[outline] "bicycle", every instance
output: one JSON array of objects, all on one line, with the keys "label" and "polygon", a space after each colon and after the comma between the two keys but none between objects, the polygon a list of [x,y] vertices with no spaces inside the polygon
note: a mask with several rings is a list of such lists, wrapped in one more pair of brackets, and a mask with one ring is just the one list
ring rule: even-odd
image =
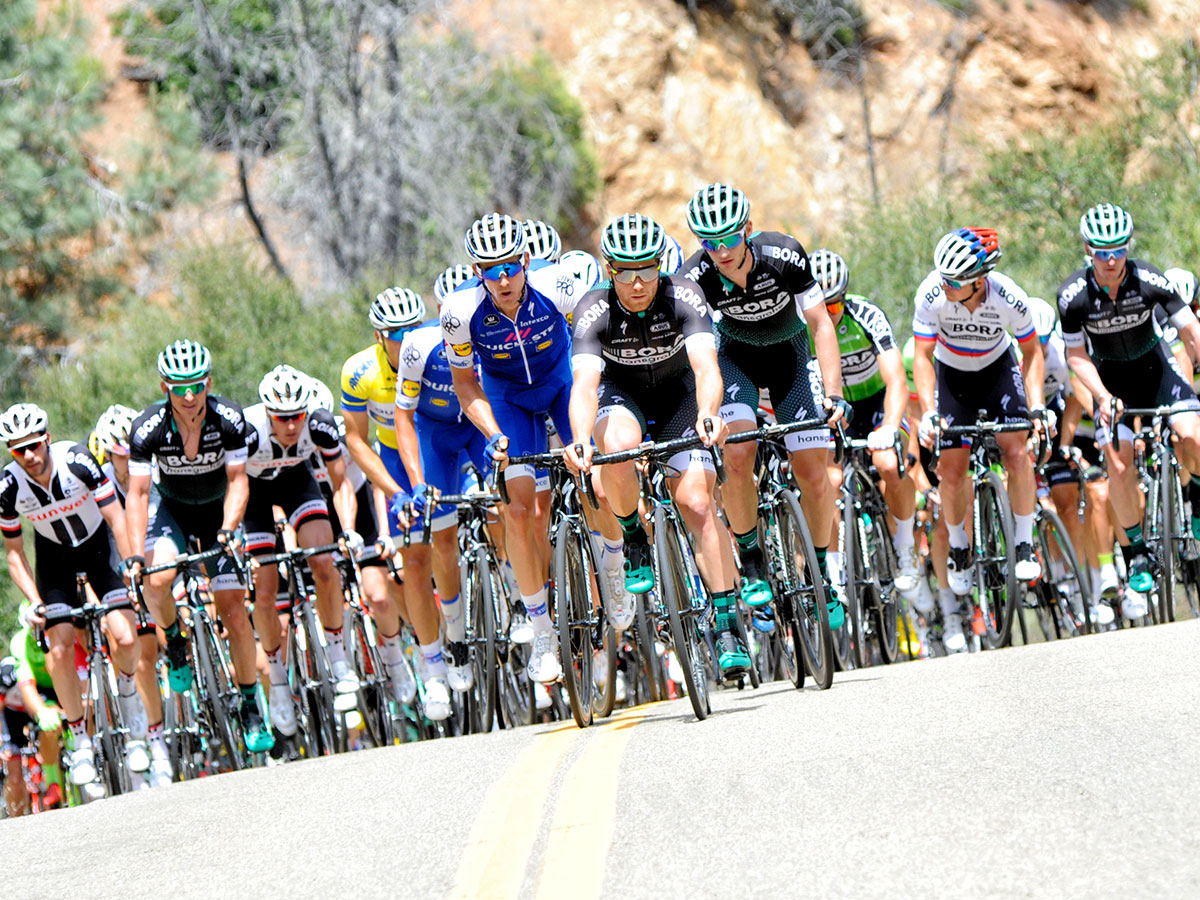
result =
[{"label": "bicycle", "polygon": [[975,425],[942,427],[940,417],[936,420],[934,432],[933,465],[938,466],[942,438],[971,437],[969,473],[973,490],[971,517],[973,527],[971,553],[974,574],[971,593],[967,595],[971,608],[973,648],[999,649],[1010,643],[1013,620],[1018,600],[1018,584],[1008,556],[1015,548],[1013,515],[1000,469],[1001,455],[995,436],[1002,433],[1032,431],[1032,422],[1027,419],[998,423],[989,420],[985,410],[980,410]]}]

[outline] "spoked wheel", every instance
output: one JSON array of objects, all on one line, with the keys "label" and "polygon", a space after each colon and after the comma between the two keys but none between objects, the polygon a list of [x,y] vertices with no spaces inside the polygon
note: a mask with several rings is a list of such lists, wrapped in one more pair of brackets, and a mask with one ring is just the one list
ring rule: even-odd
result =
[{"label": "spoked wheel", "polygon": [[856,552],[856,561],[862,567],[861,578],[864,636],[864,665],[873,664],[873,648],[878,647],[880,660],[885,664],[892,664],[899,656],[898,592],[894,585],[898,566],[890,533],[886,525],[886,507],[873,484],[866,488],[858,484],[856,490],[865,491],[864,497],[872,498],[867,507],[876,511],[873,515],[867,512],[860,516],[860,532],[866,553]]},{"label": "spoked wheel", "polygon": [[309,758],[332,753],[331,740],[323,726],[319,696],[311,684],[309,674],[311,667],[307,651],[295,622],[288,629],[287,663],[288,679],[294,703],[297,722],[297,731],[294,739],[301,754]]},{"label": "spoked wheel", "polygon": [[[219,646],[220,639],[202,617],[193,622],[194,645],[201,702],[207,721],[209,739],[217,744],[209,755],[211,763],[239,771],[245,765],[234,705],[237,701],[237,693],[230,684],[229,670]],[[223,756],[223,764],[217,760]]]},{"label": "spoked wheel", "polygon": [[976,487],[980,514],[980,523],[975,539],[980,555],[976,561],[976,579],[974,588],[984,628],[982,639],[987,649],[997,649],[1009,645],[1015,610],[1019,602],[1018,586],[1010,557],[1015,549],[1013,517],[1002,480],[998,474],[988,470]]},{"label": "spoked wheel", "polygon": [[[616,685],[618,669],[618,637],[603,615],[599,615],[597,626],[592,631],[593,659],[593,690],[592,702],[594,718],[606,718],[612,713],[616,700]],[[597,665],[605,666],[598,675]],[[603,674],[599,684],[594,683]]]},{"label": "spoked wheel", "polygon": [[708,653],[694,619],[692,592],[685,576],[682,558],[683,550],[676,525],[661,507],[656,507],[654,513],[654,553],[657,587],[661,591],[683,684],[697,719],[706,719],[710,709],[705,657]]},{"label": "spoked wheel", "polygon": [[640,667],[647,685],[648,699],[652,702],[666,699],[667,694],[664,669],[655,644],[657,633],[655,615],[650,595],[644,594],[635,597],[637,606],[635,621],[637,652]]},{"label": "spoked wheel", "polygon": [[95,764],[99,779],[104,785],[109,797],[128,792],[131,786],[129,774],[124,759],[124,741],[120,726],[120,713],[114,692],[110,689],[106,663],[96,653],[90,666],[91,680],[89,694],[92,700],[94,735]]},{"label": "spoked wheel", "polygon": [[820,690],[828,689],[832,685],[834,666],[833,636],[830,629],[825,586],[819,570],[810,532],[796,495],[789,488],[777,492],[773,505],[775,528],[771,542],[771,551],[780,591],[780,612],[786,612],[786,617],[780,615],[778,625],[788,621],[794,647],[798,647],[802,666],[797,666],[797,676],[793,682],[799,689],[803,684],[803,672],[807,671]]},{"label": "spoked wheel", "polygon": [[309,675],[308,683],[315,696],[321,721],[322,741],[330,754],[347,750],[347,736],[344,722],[334,709],[335,698],[331,673],[328,658],[320,641],[320,630],[311,601],[303,604],[300,612],[303,624]]},{"label": "spoked wheel", "polygon": [[841,600],[845,606],[845,623],[838,633],[832,636],[839,669],[845,670],[864,667],[868,664],[867,651],[864,645],[864,585],[861,580],[863,567],[858,530],[860,524],[856,504],[856,496],[852,493],[846,499],[842,512],[839,527],[839,541],[842,551],[842,569],[844,584],[837,587]]},{"label": "spoked wheel", "polygon": [[490,732],[496,713],[497,679],[498,671],[494,574],[485,547],[479,547],[465,568],[468,589],[460,594],[469,600],[468,610],[470,629],[468,636],[473,683],[468,699],[472,732]]},{"label": "spoked wheel", "polygon": [[[1154,558],[1158,574],[1159,601],[1157,605],[1157,624],[1175,620],[1175,535],[1179,528],[1180,513],[1175,506],[1177,491],[1176,481],[1178,477],[1174,467],[1163,461],[1159,466],[1157,482],[1158,492],[1158,516],[1156,522],[1150,523],[1155,539]],[[1151,603],[1152,614],[1155,604]]]},{"label": "spoked wheel", "polygon": [[597,626],[593,598],[598,601],[596,573],[590,546],[590,534],[582,530],[574,519],[564,518],[559,524],[554,550],[554,568],[556,615],[564,682],[566,686],[571,712],[578,727],[585,728],[591,724],[593,716],[593,652],[592,631]]},{"label": "spoked wheel", "polygon": [[349,613],[352,661],[360,682],[359,697],[359,708],[363,718],[367,736],[374,747],[389,746],[395,743],[395,724],[392,713],[390,685],[373,637],[368,631],[366,618],[354,608]]},{"label": "spoked wheel", "polygon": [[163,700],[164,727],[170,760],[176,781],[191,780],[199,776],[203,763],[204,754],[198,726],[194,692],[177,693],[167,692]]},{"label": "spoked wheel", "polygon": [[[748,616],[747,610],[740,601],[735,602],[737,634],[749,653],[751,650],[750,634],[747,626]],[[751,664],[748,675],[751,687],[757,689],[761,684],[761,676],[756,661],[757,654],[751,653]]]},{"label": "spoked wheel", "polygon": [[1094,630],[1091,619],[1092,599],[1092,588],[1089,575],[1082,567],[1062,520],[1053,510],[1043,509],[1039,512],[1036,545],[1042,570],[1041,582],[1046,588],[1043,599],[1048,602],[1054,615],[1056,632],[1059,637],[1087,634]]}]

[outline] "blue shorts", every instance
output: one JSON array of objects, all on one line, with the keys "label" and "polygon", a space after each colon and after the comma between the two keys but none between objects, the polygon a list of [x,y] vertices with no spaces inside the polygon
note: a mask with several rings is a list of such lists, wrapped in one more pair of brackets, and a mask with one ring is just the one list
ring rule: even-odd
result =
[{"label": "blue shorts", "polygon": [[[473,473],[463,471],[463,466],[470,461],[482,476],[486,476],[492,466],[485,451],[486,441],[481,432],[468,420],[445,423],[418,413],[413,416],[420,447],[421,464],[427,484],[437,488],[442,494],[458,494],[470,489],[475,483]],[[435,532],[454,526],[457,522],[457,508],[453,506],[439,505],[434,512],[431,529]]]},{"label": "blue shorts", "polygon": [[[543,384],[527,385],[488,377],[484,372],[482,384],[501,432],[509,438],[509,456],[543,453],[549,449],[546,419],[550,419],[564,441],[570,439],[569,401],[572,383],[569,367],[564,365],[562,375]],[[505,471],[506,480],[521,477],[539,477],[531,465],[509,465]]]},{"label": "blue shorts", "polygon": [[[402,489],[411,495],[412,485],[406,469],[402,463],[397,449],[389,447],[381,443],[377,445],[378,454],[388,472]],[[391,507],[389,498],[387,507],[388,533],[393,537],[398,537],[404,532],[398,519]],[[419,521],[411,531],[414,535],[421,533],[422,529]]]}]

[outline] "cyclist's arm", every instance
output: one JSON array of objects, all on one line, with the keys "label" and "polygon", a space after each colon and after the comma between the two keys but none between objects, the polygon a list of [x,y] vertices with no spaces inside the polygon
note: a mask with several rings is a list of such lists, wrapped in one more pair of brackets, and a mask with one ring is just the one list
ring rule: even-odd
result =
[{"label": "cyclist's arm", "polygon": [[454,389],[463,411],[471,422],[489,439],[501,432],[489,402],[478,380],[474,368],[452,367],[451,371]]},{"label": "cyclist's arm", "polygon": [[598,391],[601,378],[601,369],[594,367],[577,367],[574,372],[573,383],[569,403],[569,415],[571,426],[573,443],[590,444],[598,410]]},{"label": "cyclist's arm", "polygon": [[689,346],[687,352],[696,380],[696,394],[699,420],[710,416],[720,422],[720,406],[723,398],[724,388],[716,353],[715,347]]},{"label": "cyclist's arm", "polygon": [[877,356],[880,373],[885,385],[883,424],[899,428],[903,420],[907,408],[908,396],[907,379],[900,350],[893,346]]},{"label": "cyclist's arm", "polygon": [[936,379],[933,358],[936,341],[919,337],[914,341],[914,353],[913,376],[922,415],[936,409],[935,397]]},{"label": "cyclist's arm", "polygon": [[399,456],[408,474],[411,483],[415,486],[425,482],[420,461],[419,444],[415,429],[414,410],[403,408],[397,403],[394,412],[394,430]]},{"label": "cyclist's arm", "polygon": [[133,555],[132,544],[130,540],[126,515],[119,502],[111,502],[99,507],[100,512],[112,533],[118,554],[123,560]]},{"label": "cyclist's arm", "polygon": [[[333,499],[335,509],[343,528],[353,530],[357,521],[357,514],[358,508],[357,495],[349,478],[343,478],[339,484],[335,487]],[[341,461],[343,472],[345,468],[345,462]],[[333,477],[331,466],[330,468],[331,481]]]},{"label": "cyclist's arm", "polygon": [[346,465],[345,461],[339,452],[336,456],[324,458],[325,467],[330,479],[333,492],[335,496],[339,493],[343,485],[346,481]]},{"label": "cyclist's arm", "polygon": [[25,707],[29,715],[36,720],[48,707],[37,689],[35,680],[31,677],[18,681],[18,689]]},{"label": "cyclist's arm", "polygon": [[345,433],[346,446],[353,460],[362,470],[370,482],[390,497],[400,492],[401,488],[388,472],[383,462],[366,440],[368,432],[368,417],[365,410],[350,410],[343,405],[342,410],[345,426]]},{"label": "cyclist's arm", "polygon": [[245,462],[241,463],[227,463],[226,468],[228,483],[227,491],[224,500],[222,529],[233,530],[240,525],[243,519],[249,498],[249,485]]},{"label": "cyclist's arm", "polygon": [[125,514],[127,534],[132,547],[141,548],[145,546],[148,524],[149,498],[152,476],[135,474],[131,472],[129,478],[129,486],[126,498]]},{"label": "cyclist's arm", "polygon": [[[1179,334],[1185,344],[1190,364],[1200,360],[1200,324],[1194,319],[1178,329]],[[1194,366],[1190,365],[1184,370],[1189,382],[1191,381],[1191,371]]]},{"label": "cyclist's arm", "polygon": [[1106,388],[1101,380],[1094,362],[1084,346],[1068,346],[1067,351],[1068,363],[1073,374],[1083,386],[1092,396],[1097,406],[1104,407],[1109,403],[1112,395]]},{"label": "cyclist's arm", "polygon": [[24,596],[34,605],[39,605],[42,601],[36,585],[36,581],[26,555],[23,536],[19,532],[15,535],[5,534],[5,542],[8,571],[13,581]]},{"label": "cyclist's arm", "polygon": [[826,395],[842,395],[841,371],[841,359],[836,332],[823,302],[802,310],[811,333],[822,377],[822,384]]},{"label": "cyclist's arm", "polygon": [[1044,352],[1037,334],[1034,332],[1020,342],[1022,353],[1021,365],[1025,384],[1028,404],[1030,409],[1044,407],[1044,384],[1045,362]]},{"label": "cyclist's arm", "polygon": [[1059,425],[1060,445],[1067,448],[1072,444],[1078,425],[1082,418],[1083,407],[1074,393],[1066,398],[1062,420]]}]

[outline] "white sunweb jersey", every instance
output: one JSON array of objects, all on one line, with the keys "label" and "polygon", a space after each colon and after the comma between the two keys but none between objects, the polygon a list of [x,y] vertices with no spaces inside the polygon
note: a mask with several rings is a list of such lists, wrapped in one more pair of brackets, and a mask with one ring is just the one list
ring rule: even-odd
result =
[{"label": "white sunweb jersey", "polygon": [[36,482],[14,461],[5,466],[0,484],[0,529],[6,537],[15,537],[21,534],[20,517],[26,517],[40,536],[63,546],[77,547],[97,533],[105,525],[100,508],[116,500],[115,489],[85,445],[66,440],[53,443],[49,449],[52,471],[51,483],[44,487]]},{"label": "white sunweb jersey", "polygon": [[933,357],[943,364],[964,371],[980,371],[1005,354],[1010,346],[1009,333],[1019,342],[1028,340],[1036,334],[1026,292],[1009,277],[997,272],[991,272],[985,277],[984,300],[972,313],[963,302],[951,302],[946,298],[941,274],[935,269],[923,280],[916,294],[913,330],[915,341],[937,341]]}]

